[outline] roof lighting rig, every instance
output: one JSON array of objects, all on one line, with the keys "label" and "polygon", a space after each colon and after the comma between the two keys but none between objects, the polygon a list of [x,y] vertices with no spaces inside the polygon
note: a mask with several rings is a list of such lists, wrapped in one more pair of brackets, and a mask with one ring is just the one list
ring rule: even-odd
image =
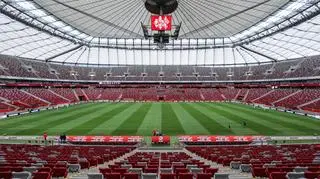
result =
[{"label": "roof lighting rig", "polygon": [[162,49],[166,46],[164,45],[168,43],[170,39],[178,39],[179,34],[181,25],[181,22],[177,25],[173,25],[172,23],[173,21],[171,13],[172,13],[177,9],[178,5],[178,4],[177,0],[146,0],[145,3],[145,7],[151,14],[152,12],[151,19],[151,25],[146,25],[141,22],[141,24],[143,31],[145,39],[153,39],[154,43],[157,43],[159,48]]}]

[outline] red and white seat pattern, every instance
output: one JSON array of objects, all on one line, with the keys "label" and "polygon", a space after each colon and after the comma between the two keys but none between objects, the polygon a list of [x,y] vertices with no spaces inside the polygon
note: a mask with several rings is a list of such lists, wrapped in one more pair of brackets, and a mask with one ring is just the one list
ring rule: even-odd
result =
[{"label": "red and white seat pattern", "polygon": [[[121,100],[150,101],[156,101],[160,100],[171,101],[226,101],[237,100],[249,103],[263,104],[268,106],[281,107],[289,109],[302,109],[316,112],[320,112],[320,88],[297,88],[292,87],[286,88],[280,88],[274,89],[265,87],[255,88],[204,88],[198,88],[190,86],[185,87],[177,86],[169,86],[168,88],[152,86],[122,87],[108,87],[108,88],[93,86],[87,87],[25,87],[21,88],[13,87],[0,88],[0,98],[3,102],[0,107],[0,110],[7,111],[18,109],[38,108],[45,106],[79,102],[79,100],[108,100],[112,101]],[[11,107],[7,104],[12,105]]]},{"label": "red and white seat pattern", "polygon": [[[175,179],[179,178],[184,179],[192,179],[195,177],[201,179],[209,179],[214,176],[215,173],[218,172],[218,168],[211,168],[210,166],[199,160],[195,159],[183,152],[138,152],[133,155],[129,157],[123,159],[111,165],[109,165],[105,168],[99,168],[100,173],[104,175],[105,178],[123,178],[138,179],[138,176],[146,174],[152,174],[163,179]],[[135,175],[139,172],[139,175]]]},{"label": "red and white seat pattern", "polygon": [[14,174],[13,172],[30,172],[34,178],[44,179],[54,177],[61,177],[66,178],[72,165],[79,165],[79,168],[84,169],[96,166],[117,158],[133,150],[135,147],[108,147],[100,146],[96,147],[92,146],[48,146],[26,145],[0,145],[0,178],[11,179]]},{"label": "red and white seat pattern", "polygon": [[60,104],[64,104],[69,103],[69,101],[55,94],[49,90],[45,88],[27,88],[26,91],[36,96],[49,102],[54,105]]},{"label": "red and white seat pattern", "polygon": [[306,178],[315,178],[320,177],[320,150],[319,146],[315,145],[282,145],[280,146],[227,146],[205,147],[187,147],[187,151],[188,150],[210,161],[215,162],[224,166],[230,166],[234,162],[239,162],[240,164],[249,165],[251,168],[251,172],[253,177],[268,177],[272,179],[285,179],[289,175],[299,173]]},{"label": "red and white seat pattern", "polygon": [[18,89],[14,88],[2,88],[4,89],[0,89],[0,97],[2,97],[6,99],[11,101],[12,104],[18,106],[22,108],[38,108],[44,106],[48,106],[49,104],[41,100],[26,93]]}]

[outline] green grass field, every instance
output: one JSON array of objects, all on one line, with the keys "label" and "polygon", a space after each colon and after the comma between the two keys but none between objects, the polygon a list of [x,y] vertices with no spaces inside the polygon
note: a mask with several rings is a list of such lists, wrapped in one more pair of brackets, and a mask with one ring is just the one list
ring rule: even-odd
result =
[{"label": "green grass field", "polygon": [[[0,135],[40,135],[46,132],[50,135],[58,135],[64,133],[67,135],[135,135],[150,136],[153,129],[159,129],[166,135],[174,136],[184,134],[211,135],[320,135],[320,121],[312,118],[281,112],[270,110],[256,109],[246,105],[229,103],[89,103],[56,110],[52,110],[24,116],[0,120]],[[245,128],[242,124],[243,120],[248,124]]]}]

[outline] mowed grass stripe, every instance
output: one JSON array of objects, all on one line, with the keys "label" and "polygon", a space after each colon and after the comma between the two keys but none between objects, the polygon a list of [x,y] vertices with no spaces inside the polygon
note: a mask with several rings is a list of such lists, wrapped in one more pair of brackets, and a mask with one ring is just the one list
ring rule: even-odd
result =
[{"label": "mowed grass stripe", "polygon": [[[246,113],[250,112],[250,115],[254,116],[260,119],[261,120],[272,122],[275,124],[288,128],[290,129],[288,131],[288,129],[284,129],[284,131],[285,135],[304,134],[312,134],[320,131],[310,128],[294,123],[286,121],[283,117],[281,117],[279,118],[273,115],[266,115],[255,109],[251,109],[239,107],[238,105],[230,104],[232,103],[228,103],[226,104],[221,104],[223,105],[236,110],[243,111],[241,112]],[[294,131],[290,131],[291,128]]]},{"label": "mowed grass stripe", "polygon": [[117,129],[122,123],[124,121],[132,114],[138,110],[138,108],[143,104],[137,103],[131,103],[134,104],[125,110],[115,115],[107,121],[105,121],[95,128],[88,132],[88,134],[93,135],[111,135],[113,131]]},{"label": "mowed grass stripe", "polygon": [[[285,112],[281,112],[267,109],[268,110],[258,108],[254,108],[255,111],[258,112],[262,113],[266,115],[276,117],[280,119],[284,120],[290,123],[294,122],[295,124],[300,125],[307,126],[308,128],[319,129],[320,125],[320,121],[319,120],[315,120],[315,118],[313,118],[306,116],[302,116]],[[242,107],[240,108],[247,109],[254,109],[250,106],[241,104],[232,104],[235,106]]]},{"label": "mowed grass stripe", "polygon": [[257,132],[254,131],[249,128],[245,128],[240,124],[233,121],[228,118],[221,115],[215,111],[209,108],[211,107],[207,106],[200,105],[202,104],[200,103],[196,103],[196,105],[194,105],[194,107],[203,113],[204,113],[208,116],[213,116],[215,120],[226,128],[229,128],[229,125],[232,126],[230,129],[234,134],[239,135],[257,135]]},{"label": "mowed grass stripe", "polygon": [[140,106],[140,108],[124,121],[116,130],[111,133],[114,135],[136,135],[138,130],[144,119],[150,109],[152,104],[151,103],[147,103]]},{"label": "mowed grass stripe", "polygon": [[50,122],[34,126],[33,128],[25,129],[26,130],[17,131],[16,135],[40,135],[44,132],[48,130],[48,129],[65,123],[68,122],[75,120],[80,117],[85,116],[91,116],[89,115],[97,110],[103,109],[102,108],[106,105],[102,103],[100,103],[93,106],[93,107],[82,110],[80,110],[75,114],[66,117],[60,118],[55,119],[57,120],[50,121]]},{"label": "mowed grass stripe", "polygon": [[162,103],[161,114],[162,115],[161,120],[161,125],[162,133],[164,133],[166,135],[170,135],[185,134],[185,132],[178,118],[172,108],[170,104],[171,103]]},{"label": "mowed grass stripe", "polygon": [[[117,114],[123,111],[128,108],[132,105],[131,103],[128,103],[124,104],[120,104],[120,106],[118,106],[110,111],[107,111],[98,116],[91,119],[79,125],[74,126],[74,127],[67,131],[65,133],[73,135],[77,135],[82,134],[86,132],[90,131],[100,125],[104,122],[107,121]],[[119,104],[115,104],[113,105],[117,105]]]},{"label": "mowed grass stripe", "polygon": [[251,110],[251,112],[244,112],[236,108],[234,108],[226,103],[220,103],[216,105],[218,106],[231,111],[236,111],[238,116],[240,116],[248,121],[252,121],[257,122],[262,126],[267,126],[278,132],[277,133],[273,133],[273,135],[286,135],[287,132],[294,132],[294,130],[290,128],[285,127],[280,125],[276,125],[271,121],[269,119],[265,118],[256,117],[254,114],[253,116],[254,110]]},{"label": "mowed grass stripe", "polygon": [[229,129],[226,128],[217,122],[212,118],[203,113],[192,106],[194,104],[186,103],[181,103],[181,106],[196,120],[206,129],[212,134],[233,134],[233,132]]},{"label": "mowed grass stripe", "polygon": [[[260,134],[260,131],[251,127],[252,126],[248,127],[243,127],[243,121],[240,121],[237,117],[236,115],[236,118],[230,116],[229,113],[219,109],[219,108],[212,106],[208,103],[199,103],[199,105],[206,108],[211,111],[213,111],[219,115],[225,117],[223,118],[227,118],[230,122],[231,121],[239,126],[241,126],[244,130],[246,129],[250,129],[248,130],[252,131],[252,134]],[[235,126],[231,125],[231,129]]]},{"label": "mowed grass stripe", "polygon": [[[17,135],[17,132],[24,130],[27,130],[43,124],[46,124],[52,121],[57,120],[57,118],[62,118],[70,116],[75,114],[82,110],[86,110],[86,109],[95,107],[96,105],[97,104],[93,104],[89,105],[86,105],[82,106],[82,105],[76,108],[77,110],[74,110],[74,108],[71,109],[71,111],[67,111],[62,114],[57,116],[53,114],[45,118],[39,117],[41,118],[35,118],[35,120],[27,120],[29,121],[22,124],[14,126],[9,127],[11,128],[6,128],[5,130],[1,130],[4,132],[9,135]],[[37,115],[36,113],[35,115]],[[30,135],[32,135],[31,133]]]},{"label": "mowed grass stripe", "polygon": [[279,134],[282,132],[278,130],[277,129],[273,128],[272,124],[268,125],[269,124],[264,124],[263,121],[262,121],[258,119],[251,119],[253,118],[249,115],[251,114],[242,114],[240,111],[236,110],[232,110],[229,108],[223,107],[221,104],[223,103],[214,103],[215,105],[216,106],[226,112],[233,118],[237,118],[242,121],[244,121],[247,123],[246,127],[251,127],[254,129],[258,131],[260,131],[261,134],[268,135],[272,135]]},{"label": "mowed grass stripe", "polygon": [[[64,123],[48,129],[46,132],[51,133],[55,133],[58,135],[65,133],[63,134],[69,135],[69,134],[65,132],[69,130],[72,128],[76,125],[79,125],[89,120],[102,114],[103,112],[111,110],[112,109],[111,105],[112,107],[111,103],[105,103],[105,106],[99,110],[97,110],[93,113],[91,113],[89,117],[85,115],[83,116],[78,117],[76,120],[73,120],[69,122]],[[83,131],[81,135],[86,134],[89,132],[87,131]]]},{"label": "mowed grass stripe", "polygon": [[[314,118],[307,116],[303,116],[286,112],[283,112],[270,109],[264,109],[256,108],[254,109],[261,111],[259,112],[268,113],[270,115],[276,115],[280,117],[285,117],[283,118],[289,119],[294,122],[306,124],[310,124],[312,126],[317,126],[317,128],[320,124],[320,121],[315,118]],[[242,106],[242,108],[252,109],[252,107],[247,105],[241,104],[235,104],[233,105]]]},{"label": "mowed grass stripe", "polygon": [[143,122],[139,128],[137,134],[138,135],[145,135],[149,136],[152,135],[152,130],[157,129],[161,131],[161,104],[159,103],[152,103],[152,105]]},{"label": "mowed grass stripe", "polygon": [[226,108],[219,107],[217,104],[219,103],[205,103],[204,105],[212,107],[210,108],[215,111],[221,115],[230,119],[236,122],[241,125],[245,121],[247,122],[247,126],[244,128],[249,128],[254,131],[255,131],[259,134],[270,135],[277,133],[279,133],[279,131],[275,130],[272,128],[268,126],[263,125],[258,122],[241,117],[243,116],[237,115],[237,111],[232,111],[224,109]]},{"label": "mowed grass stripe", "polygon": [[[215,122],[231,132],[225,134],[244,135],[311,135],[320,133],[320,121],[303,116],[270,110],[266,110],[252,107],[247,105],[232,103],[129,103],[129,107],[117,112],[110,113],[121,106],[127,105],[127,103],[86,103],[56,110],[45,111],[15,118],[11,118],[4,120],[0,120],[0,133],[10,135],[40,135],[45,131],[52,135],[60,134],[66,131],[68,134],[73,131],[72,135],[76,134],[83,135],[113,135],[115,131],[119,131],[123,128],[121,135],[150,135],[153,128],[162,129],[163,133],[169,135],[190,134],[201,134],[205,135],[218,133],[212,128],[216,128]],[[142,106],[151,105],[151,106],[142,119],[136,114]],[[137,122],[133,128],[124,129],[133,126],[128,124],[130,118]],[[247,128],[242,125],[243,121],[247,121]],[[227,129],[230,123],[232,129]],[[222,136],[226,133],[220,133]]]},{"label": "mowed grass stripe", "polygon": [[34,113],[26,116],[21,116],[14,118],[9,118],[5,120],[1,120],[0,123],[0,128],[5,129],[11,128],[13,127],[20,126],[25,124],[36,123],[41,120],[46,119],[50,117],[55,116],[65,115],[66,113],[67,112],[79,109],[80,110],[84,108],[86,108],[90,106],[92,106],[94,105],[90,103],[90,105],[88,104],[77,105],[63,108],[64,109],[60,109],[56,110],[54,109],[47,111],[43,111],[38,113]]},{"label": "mowed grass stripe", "polygon": [[[205,128],[192,116],[183,108],[182,107],[180,103],[171,103],[171,106],[179,121],[186,134],[195,135],[207,135],[211,133]],[[178,133],[177,135],[179,135]]]}]

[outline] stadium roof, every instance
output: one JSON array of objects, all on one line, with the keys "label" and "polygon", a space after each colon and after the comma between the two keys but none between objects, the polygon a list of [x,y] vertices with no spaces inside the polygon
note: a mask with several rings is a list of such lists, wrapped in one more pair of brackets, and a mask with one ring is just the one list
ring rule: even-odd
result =
[{"label": "stadium roof", "polygon": [[150,20],[150,13],[145,10],[143,0],[20,0],[0,0],[0,53],[9,55],[56,62],[99,64],[177,64],[206,65],[245,64],[271,62],[320,54],[320,19],[319,15],[320,9],[320,0],[195,0],[180,0],[178,10],[172,14],[175,24],[182,23],[179,39],[171,41],[164,50],[159,50],[156,44],[149,40],[144,40],[140,22],[148,24]]}]

